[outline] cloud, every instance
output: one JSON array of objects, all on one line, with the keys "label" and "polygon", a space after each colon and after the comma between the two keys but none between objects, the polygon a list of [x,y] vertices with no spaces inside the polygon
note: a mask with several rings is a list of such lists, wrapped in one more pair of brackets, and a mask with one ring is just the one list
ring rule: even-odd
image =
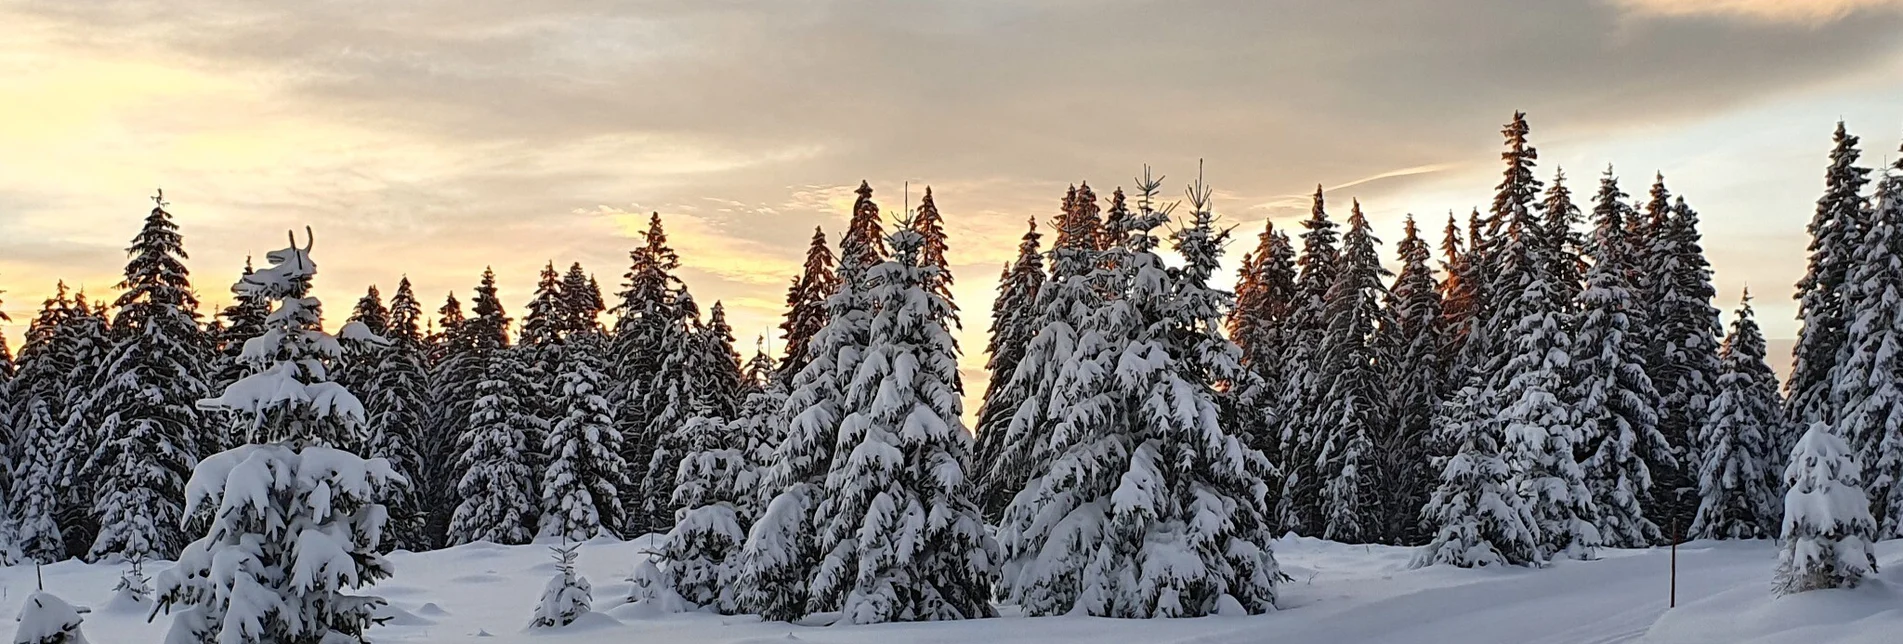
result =
[{"label": "cloud", "polygon": [[1897,0],[1610,0],[1617,6],[1638,16],[1651,18],[1716,17],[1734,18],[1767,23],[1788,23],[1804,25],[1818,25],[1839,20],[1861,12],[1903,11],[1903,1]]}]

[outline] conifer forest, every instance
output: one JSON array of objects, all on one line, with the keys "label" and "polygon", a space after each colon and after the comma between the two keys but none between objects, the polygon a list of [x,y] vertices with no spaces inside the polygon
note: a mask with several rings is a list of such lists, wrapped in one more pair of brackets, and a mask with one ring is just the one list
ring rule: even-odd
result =
[{"label": "conifer forest", "polygon": [[[1740,566],[1735,582],[1672,569],[1673,598],[1742,592],[1760,604],[1903,583],[1883,576],[1903,534],[1903,153],[1837,128],[1816,142],[1817,193],[1801,282],[1718,293],[1702,232],[1714,222],[1662,172],[1546,165],[1525,113],[1502,126],[1496,185],[1474,185],[1470,212],[1411,214],[1397,230],[1372,226],[1352,188],[1314,191],[1305,218],[1220,212],[1200,168],[1160,168],[1051,186],[1048,209],[1029,213],[984,320],[953,298],[954,193],[892,203],[899,187],[859,184],[843,227],[816,229],[786,289],[777,338],[737,334],[721,301],[696,296],[681,270],[697,261],[669,244],[667,212],[652,213],[622,267],[549,261],[526,303],[499,298],[495,271],[467,266],[473,288],[438,302],[404,279],[368,286],[355,302],[321,302],[311,293],[327,248],[324,229],[255,230],[273,249],[241,267],[188,266],[192,194],[156,192],[142,218],[127,212],[124,279],[112,287],[8,284],[7,299],[40,301],[17,347],[0,336],[0,550],[10,594],[24,599],[19,642],[65,642],[123,610],[127,640],[191,644],[469,641],[464,637],[568,629],[591,641],[638,641],[639,634],[604,629],[642,620],[703,628],[685,639],[814,638],[798,628],[1056,616],[1131,618],[1251,616],[1261,622],[1153,622],[1222,641],[1363,641],[1345,631],[1274,629],[1338,609],[1308,590],[1347,560],[1379,561],[1382,585],[1499,578],[1533,595],[1563,574],[1572,590],[1639,575],[1664,611],[1665,566]],[[444,625],[489,611],[453,598],[517,551],[536,595],[485,630]],[[1793,355],[1772,352],[1752,305],[1791,296],[1800,315]],[[868,639],[992,638],[991,631],[865,631]],[[1108,631],[1048,631],[1049,639],[1166,633],[1138,623]],[[90,570],[107,571],[101,588],[48,585]],[[979,357],[989,378],[968,387],[960,358]],[[959,346],[956,331],[986,328],[984,346]],[[1652,641],[1673,640],[1669,616]]]}]

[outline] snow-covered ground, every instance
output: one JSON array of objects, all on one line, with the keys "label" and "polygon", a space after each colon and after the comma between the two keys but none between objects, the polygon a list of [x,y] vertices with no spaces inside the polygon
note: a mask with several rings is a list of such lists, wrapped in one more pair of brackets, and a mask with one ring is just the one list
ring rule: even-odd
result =
[{"label": "snow-covered ground", "polygon": [[[1770,542],[1699,542],[1679,547],[1679,608],[1666,611],[1668,550],[1608,550],[1601,561],[1563,563],[1546,570],[1405,569],[1411,550],[1293,538],[1276,541],[1277,555],[1294,581],[1284,586],[1279,612],[1260,616],[1165,620],[1116,620],[1076,617],[1026,619],[1018,616],[966,622],[833,627],[759,622],[756,618],[695,614],[655,615],[643,605],[623,605],[636,556],[651,543],[598,540],[581,546],[579,565],[593,585],[597,614],[559,631],[525,632],[538,596],[555,569],[547,547],[475,544],[429,553],[392,555],[398,575],[375,588],[397,611],[390,625],[371,631],[376,642],[662,642],[883,644],[889,642],[1036,644],[1055,641],[1223,644],[1265,642],[1309,643],[1502,644],[1635,642],[1654,643],[1887,643],[1903,641],[1903,540],[1878,544],[1882,576],[1853,591],[1820,591],[1776,599],[1769,592],[1776,551]],[[144,609],[111,602],[119,567],[66,562],[43,568],[47,589],[76,605],[92,606],[83,628],[93,643],[159,643],[170,618],[147,623]],[[0,568],[0,614],[16,615],[36,585],[33,567]]]}]

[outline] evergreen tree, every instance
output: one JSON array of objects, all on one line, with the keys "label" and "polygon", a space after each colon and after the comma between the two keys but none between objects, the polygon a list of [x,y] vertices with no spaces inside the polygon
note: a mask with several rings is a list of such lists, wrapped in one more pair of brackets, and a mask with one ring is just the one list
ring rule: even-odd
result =
[{"label": "evergreen tree", "polygon": [[935,288],[944,283],[938,267],[924,262],[932,256],[928,236],[907,225],[889,236],[894,258],[878,265],[865,276],[875,285],[867,297],[873,309],[865,358],[844,391],[839,440],[842,451],[832,462],[819,512],[819,550],[823,557],[811,589],[818,602],[841,604],[845,619],[853,623],[962,619],[995,616],[989,597],[996,552],[967,484],[969,436],[962,427],[956,349],[949,327],[956,310]]},{"label": "evergreen tree", "polygon": [[[532,415],[541,420],[541,425],[550,427],[560,419],[562,412],[556,408],[556,390],[559,385],[564,339],[569,332],[572,303],[566,300],[562,278],[550,261],[544,267],[522,323],[517,349],[528,371],[525,381],[528,388],[523,401]],[[542,447],[545,437],[539,434],[531,434],[526,437],[531,448],[525,456],[530,459],[530,467],[537,471],[543,470]]]},{"label": "evergreen tree", "polygon": [[1785,494],[1780,557],[1773,586],[1780,595],[1830,588],[1855,588],[1865,576],[1878,572],[1872,546],[1877,527],[1869,512],[1870,503],[1862,487],[1862,473],[1851,448],[1823,422],[1817,422],[1797,441],[1784,476]]},{"label": "evergreen tree", "polygon": [[[212,337],[217,352],[212,361],[210,391],[219,391],[249,374],[248,368],[241,358],[243,347],[246,342],[263,334],[269,310],[266,301],[244,293],[234,293],[233,303],[222,310],[218,316],[223,324]],[[206,412],[208,421],[221,422],[223,426],[215,435],[207,436],[201,447],[208,454],[241,444],[243,431],[249,420],[230,413]],[[255,272],[248,256],[240,279]]]},{"label": "evergreen tree", "polygon": [[54,461],[59,478],[59,497],[57,515],[69,556],[82,557],[88,554],[95,542],[100,527],[94,508],[100,476],[88,466],[105,439],[101,429],[106,427],[112,404],[120,402],[117,396],[109,398],[101,394],[112,376],[117,342],[111,332],[105,302],[89,301],[83,291],[76,295],[70,315],[63,317],[59,330],[60,342],[71,359],[72,370],[59,376],[55,390],[62,401],[54,418],[61,423]]},{"label": "evergreen tree", "polygon": [[1575,296],[1574,332],[1570,345],[1569,396],[1579,429],[1578,452],[1584,456],[1581,463],[1598,510],[1597,528],[1604,545],[1629,548],[1644,547],[1661,541],[1660,527],[1647,517],[1647,509],[1654,504],[1653,475],[1656,465],[1676,463],[1672,448],[1659,430],[1661,399],[1645,369],[1646,344],[1629,278],[1635,271],[1626,234],[1630,209],[1609,168],[1594,199],[1594,235],[1587,251],[1593,262],[1586,274],[1584,289]]},{"label": "evergreen tree", "polygon": [[1299,270],[1294,296],[1282,335],[1285,343],[1282,367],[1285,377],[1278,406],[1282,411],[1278,440],[1282,451],[1282,471],[1285,476],[1276,511],[1281,529],[1318,536],[1323,530],[1321,515],[1322,473],[1315,467],[1323,430],[1318,421],[1331,380],[1322,373],[1320,352],[1327,326],[1325,311],[1326,294],[1336,281],[1340,263],[1337,225],[1327,217],[1322,189],[1318,184],[1309,219],[1304,221],[1303,248],[1297,259]]},{"label": "evergreen tree", "polygon": [[389,321],[383,335],[389,343],[376,370],[371,395],[366,404],[370,432],[364,447],[368,457],[385,459],[409,483],[391,490],[385,499],[389,514],[385,535],[386,545],[392,549],[424,551],[433,545],[427,534],[428,511],[425,503],[430,497],[427,474],[431,468],[424,458],[429,449],[426,439],[429,392],[422,334],[419,327],[422,311],[409,280],[404,276],[390,302]]},{"label": "evergreen tree", "polygon": [[656,530],[672,527],[676,508],[672,500],[680,460],[686,452],[682,431],[694,417],[731,418],[738,404],[741,384],[737,354],[733,350],[731,328],[726,324],[723,304],[716,302],[707,321],[702,323],[691,296],[683,293],[677,304],[684,317],[676,330],[666,339],[671,352],[650,387],[660,398],[654,406],[658,411],[648,432],[659,438],[642,482],[643,496],[642,510]]},{"label": "evergreen tree", "polygon": [[[977,442],[973,474],[983,474],[995,469],[1005,447],[1005,437],[1009,429],[1011,417],[1024,402],[1025,391],[1011,386],[1012,376],[1038,330],[1035,325],[1038,319],[1036,304],[1046,281],[1040,250],[1040,235],[1032,218],[1018,248],[1019,253],[1015,261],[1006,265],[1000,277],[997,296],[991,308],[991,323],[986,365],[989,377],[975,426]],[[996,488],[981,480],[979,502],[989,517],[995,518],[1016,490]]]},{"label": "evergreen tree", "polygon": [[[1462,233],[1450,211],[1441,242],[1442,264],[1446,277],[1441,284],[1441,297],[1443,304],[1443,325],[1446,336],[1444,354],[1451,382],[1463,382],[1467,376],[1474,375],[1476,370],[1463,359],[1469,338],[1474,337],[1476,325],[1483,324],[1480,295],[1485,276],[1478,261],[1478,254],[1471,245],[1463,246]],[[1477,220],[1477,211],[1470,220],[1470,233]]]},{"label": "evergreen tree", "polygon": [[1835,433],[1849,444],[1859,463],[1864,465],[1864,481],[1880,537],[1903,534],[1903,488],[1897,484],[1903,477],[1903,355],[1903,281],[1903,160],[1893,172],[1880,177],[1875,207],[1864,222],[1861,241],[1841,292],[1847,327],[1832,375],[1833,389],[1830,403],[1836,418]]},{"label": "evergreen tree", "polygon": [[578,263],[573,263],[563,275],[559,290],[559,316],[558,329],[562,337],[578,334],[599,334],[602,330],[599,318],[606,307],[601,290],[593,277]]},{"label": "evergreen tree", "polygon": [[540,598],[530,628],[557,628],[569,625],[591,611],[592,597],[592,586],[576,571],[579,544],[565,544],[558,547],[551,547],[557,564],[557,573],[546,586]]},{"label": "evergreen tree", "polygon": [[1281,384],[1288,380],[1282,365],[1287,340],[1284,336],[1291,307],[1296,297],[1296,269],[1294,249],[1288,237],[1267,221],[1254,252],[1244,256],[1238,275],[1234,306],[1227,319],[1228,336],[1237,344],[1246,370],[1235,385],[1235,417],[1229,423],[1247,438],[1248,444],[1273,462],[1280,462],[1281,453],[1276,405],[1279,400]]},{"label": "evergreen tree", "polygon": [[558,413],[541,448],[547,455],[547,466],[541,475],[540,529],[541,536],[559,536],[574,540],[585,540],[603,533],[616,534],[626,525],[622,492],[631,488],[622,456],[621,436],[613,421],[614,406],[607,400],[608,382],[599,353],[602,339],[589,334],[574,335],[561,357],[552,406]]},{"label": "evergreen tree", "polygon": [[955,328],[959,326],[956,303],[952,302],[951,287],[955,282],[945,255],[948,249],[947,236],[943,226],[943,219],[937,208],[931,188],[927,186],[920,205],[912,215],[911,224],[923,238],[920,265],[936,267],[937,271],[931,289],[952,306],[952,323]]},{"label": "evergreen tree", "polygon": [[51,401],[44,398],[34,398],[25,402],[20,419],[20,432],[15,440],[21,447],[22,455],[14,460],[9,502],[12,513],[8,520],[15,535],[17,547],[24,558],[43,564],[57,562],[65,557],[66,547],[56,515],[59,505],[59,477],[53,457],[60,447],[59,426],[53,419],[50,411]]},{"label": "evergreen tree", "polygon": [[[630,467],[630,481],[644,481],[648,475],[646,469],[659,443],[659,436],[651,433],[659,403],[665,399],[665,392],[652,390],[665,361],[672,351],[670,336],[678,337],[681,317],[677,300],[685,289],[674,273],[680,266],[679,257],[669,245],[658,213],[651,215],[648,229],[643,233],[643,245],[630,253],[630,265],[613,311],[617,316],[606,363],[613,382],[612,399],[617,405],[614,417],[623,441],[623,459]],[[656,517],[645,511],[645,505],[633,498],[625,530],[631,534],[646,534],[671,517]]]},{"label": "evergreen tree", "polygon": [[1430,466],[1429,449],[1435,412],[1448,393],[1444,307],[1440,291],[1442,286],[1429,264],[1433,254],[1410,216],[1406,219],[1405,236],[1397,247],[1401,269],[1387,295],[1383,323],[1375,338],[1376,364],[1381,371],[1380,386],[1385,389],[1388,420],[1383,431],[1376,434],[1380,479],[1377,489],[1391,501],[1371,526],[1381,529],[1380,538],[1387,543],[1422,543],[1429,535],[1421,533],[1420,512],[1436,486],[1436,473]]},{"label": "evergreen tree", "polygon": [[1314,470],[1321,475],[1322,538],[1352,543],[1369,541],[1380,530],[1373,522],[1382,515],[1380,491],[1375,487],[1381,475],[1374,452],[1374,439],[1386,439],[1389,415],[1387,393],[1381,390],[1373,335],[1378,328],[1392,325],[1380,303],[1389,294],[1382,279],[1391,274],[1381,266],[1369,225],[1356,200],[1352,206],[1348,230],[1342,240],[1341,262],[1334,282],[1324,297],[1325,334],[1314,363],[1325,388],[1315,421]]},{"label": "evergreen tree", "polygon": [[377,501],[386,488],[403,482],[384,459],[364,459],[334,448],[342,437],[360,433],[365,410],[352,393],[326,378],[327,368],[341,357],[336,340],[319,330],[320,303],[308,294],[316,266],[306,245],[268,253],[269,267],[243,279],[233,290],[278,303],[262,341],[248,344],[242,354],[254,372],[200,406],[240,410],[258,419],[249,436],[256,442],[208,457],[196,467],[186,492],[186,516],[199,507],[215,508],[207,535],[183,549],[177,564],[159,576],[159,610],[178,608],[167,642],[314,644],[361,639],[386,604],[381,598],[351,594],[393,574],[391,565],[378,553],[387,512]]},{"label": "evergreen tree", "polygon": [[[1279,571],[1269,547],[1268,523],[1259,510],[1268,488],[1260,476],[1271,468],[1265,459],[1219,427],[1218,393],[1196,377],[1234,363],[1235,347],[1223,351],[1228,361],[1190,353],[1192,347],[1217,348],[1221,311],[1200,310],[1210,294],[1199,294],[1182,272],[1166,269],[1153,251],[1158,239],[1150,232],[1168,216],[1149,205],[1158,184],[1145,177],[1137,211],[1118,223],[1118,242],[1087,277],[1105,297],[1092,309],[1072,361],[1062,372],[1075,396],[1050,434],[1037,445],[1030,470],[1035,474],[1007,509],[999,533],[1004,563],[1000,594],[1032,615],[1078,613],[1117,617],[1196,616],[1209,614],[1222,602],[1256,614],[1272,608]],[[1204,197],[1196,197],[1198,228],[1207,228]],[[1192,268],[1208,256],[1186,256]],[[1190,245],[1211,253],[1214,246]]]},{"label": "evergreen tree", "polygon": [[1648,295],[1654,303],[1649,334],[1653,343],[1646,364],[1661,398],[1659,429],[1672,448],[1676,461],[1650,463],[1658,486],[1657,502],[1646,511],[1654,523],[1682,531],[1690,525],[1696,512],[1696,476],[1700,466],[1692,442],[1712,399],[1719,370],[1717,348],[1722,334],[1716,309],[1711,304],[1716,292],[1711,282],[1712,271],[1701,249],[1697,214],[1677,197],[1666,218],[1654,225],[1650,265],[1642,269],[1653,278]]},{"label": "evergreen tree", "polygon": [[[363,400],[368,401],[378,397],[377,380],[391,345],[384,334],[388,332],[391,315],[376,286],[371,285],[364,296],[357,301],[345,325],[338,331],[338,340],[344,351],[335,378],[339,384],[361,395]],[[346,448],[367,454],[367,436],[352,437]]]},{"label": "evergreen tree", "polygon": [[183,544],[179,500],[184,497],[185,481],[198,459],[198,438],[207,425],[195,404],[207,396],[206,363],[210,348],[198,325],[197,301],[190,284],[181,237],[160,193],[143,227],[130,246],[113,326],[117,337],[89,404],[104,418],[94,434],[98,441],[83,471],[93,484],[92,512],[101,529],[87,553],[89,560],[115,554],[131,559],[172,558]]},{"label": "evergreen tree", "polygon": [[539,506],[535,474],[531,466],[529,436],[540,434],[540,419],[533,417],[521,398],[526,389],[525,368],[514,352],[498,351],[491,353],[484,378],[477,386],[477,398],[470,413],[467,430],[460,442],[461,452],[458,463],[463,474],[456,487],[459,500],[448,530],[449,545],[486,541],[501,544],[526,544],[532,537]]},{"label": "evergreen tree", "polygon": [[1458,391],[1437,411],[1434,428],[1440,442],[1455,446],[1452,458],[1436,458],[1441,470],[1439,484],[1422,512],[1422,521],[1432,527],[1435,536],[1416,555],[1411,566],[1450,565],[1464,568],[1502,565],[1525,566],[1544,562],[1538,542],[1537,521],[1514,490],[1508,465],[1500,458],[1498,424],[1485,417],[1484,396],[1477,378]]},{"label": "evergreen tree", "polygon": [[1573,201],[1571,191],[1565,184],[1565,172],[1556,168],[1552,182],[1548,187],[1540,207],[1543,214],[1542,229],[1547,237],[1551,279],[1556,286],[1556,294],[1562,302],[1574,302],[1584,286],[1584,248],[1587,242],[1576,230],[1585,217]]},{"label": "evergreen tree", "polygon": [[1779,485],[1771,464],[1777,460],[1771,455],[1780,428],[1778,386],[1775,374],[1765,361],[1765,341],[1755,321],[1747,289],[1720,352],[1723,369],[1717,381],[1717,390],[1697,441],[1703,453],[1700,475],[1700,509],[1687,535],[1694,539],[1763,539],[1775,535],[1780,509],[1774,500]]},{"label": "evergreen tree", "polygon": [[1836,423],[1836,410],[1832,403],[1833,369],[1845,343],[1852,315],[1845,307],[1845,287],[1866,230],[1866,210],[1862,192],[1871,170],[1857,165],[1859,138],[1846,132],[1843,122],[1837,122],[1829,164],[1825,174],[1825,190],[1807,227],[1811,238],[1807,272],[1797,284],[1798,316],[1801,324],[1794,352],[1793,371],[1786,385],[1787,396],[1783,415],[1790,427],[1781,438],[1780,457],[1786,454],[1800,432],[1815,422]]},{"label": "evergreen tree", "polygon": [[1501,353],[1491,359],[1501,366],[1487,372],[1490,376],[1485,394],[1493,421],[1503,425],[1502,457],[1512,471],[1514,484],[1528,510],[1534,514],[1541,557],[1590,558],[1601,540],[1595,527],[1597,511],[1576,456],[1580,433],[1571,409],[1562,399],[1571,343],[1563,324],[1565,304],[1560,303],[1546,267],[1551,264],[1539,222],[1521,205],[1512,205],[1506,229],[1491,251],[1498,262],[1488,292],[1500,298],[1493,313],[1499,333]]},{"label": "evergreen tree", "polygon": [[780,367],[781,379],[790,381],[806,364],[807,347],[813,337],[826,323],[826,301],[839,285],[839,279],[835,272],[833,252],[828,245],[822,228],[815,227],[801,275],[795,278],[788,289],[786,299],[787,312],[780,327],[785,344],[785,354]]},{"label": "evergreen tree", "polygon": [[738,508],[749,491],[741,487],[748,466],[743,451],[734,447],[738,438],[723,417],[701,415],[688,419],[677,438],[682,453],[672,499],[678,508],[675,522],[662,547],[662,555],[669,563],[662,576],[663,582],[686,601],[722,614],[734,614],[738,609],[733,587],[739,550],[747,535]]},{"label": "evergreen tree", "polygon": [[429,387],[425,439],[421,444],[425,466],[422,483],[417,486],[425,507],[430,509],[426,518],[426,532],[432,544],[444,544],[453,514],[461,499],[457,489],[463,476],[460,460],[463,440],[485,367],[482,356],[477,354],[464,326],[466,320],[459,302],[452,293],[438,311],[437,331],[425,340]]},{"label": "evergreen tree", "polygon": [[819,562],[818,510],[836,453],[845,392],[867,348],[871,310],[867,257],[877,257],[880,249],[864,247],[869,243],[863,231],[879,229],[878,208],[870,200],[870,189],[863,185],[848,232],[841,240],[838,288],[826,300],[825,323],[810,339],[803,358],[807,362],[793,378],[782,414],[787,420],[786,438],[776,448],[772,465],[763,476],[763,489],[773,496],[752,528],[742,549],[736,603],[743,610],[771,620],[792,621],[810,613],[837,609],[838,602],[814,597],[809,589]]},{"label": "evergreen tree", "polygon": [[[1064,379],[1087,319],[1103,295],[1090,277],[1102,259],[1096,244],[1100,238],[1094,205],[1080,208],[1075,187],[1065,195],[1059,215],[1051,227],[1058,233],[1049,254],[1051,271],[1039,291],[1028,324],[1031,335],[1012,372],[995,372],[993,377],[1005,379],[1003,386],[1017,402],[1015,406],[999,409],[997,413],[1007,417],[995,443],[986,443],[990,453],[980,476],[981,499],[990,504],[1009,504],[1035,472],[1034,452],[1048,439],[1054,427],[1064,416],[1070,401]],[[1003,512],[1003,506],[987,507],[994,514]]]}]

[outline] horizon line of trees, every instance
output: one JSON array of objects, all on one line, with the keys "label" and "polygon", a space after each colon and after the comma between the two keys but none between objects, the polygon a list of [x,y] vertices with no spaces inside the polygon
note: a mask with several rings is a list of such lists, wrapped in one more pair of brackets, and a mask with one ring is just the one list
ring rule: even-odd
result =
[{"label": "horizon line of trees", "polygon": [[1490,207],[1448,219],[1436,244],[1408,216],[1390,273],[1358,201],[1338,225],[1319,186],[1295,237],[1269,223],[1242,259],[1233,293],[1212,286],[1229,240],[1199,175],[1180,203],[1162,203],[1162,179],[1145,174],[1103,202],[1087,182],[1066,191],[1045,240],[1035,217],[1000,277],[985,354],[991,376],[970,432],[964,426],[947,237],[932,193],[890,223],[863,181],[836,251],[818,228],[787,291],[781,356],[740,357],[721,302],[703,309],[677,275],[681,263],[656,212],[611,297],[580,264],[545,266],[521,320],[510,318],[486,269],[466,308],[452,293],[429,320],[406,278],[388,300],[372,285],[332,340],[268,349],[321,323],[305,272],[289,297],[247,264],[232,304],[208,319],[199,312],[180,235],[161,193],[131,245],[119,296],[108,306],[59,286],[30,323],[17,365],[0,337],[0,419],[7,442],[0,543],[8,562],[177,558],[189,533],[222,519],[188,512],[186,482],[201,461],[252,442],[278,419],[202,403],[278,364],[310,369],[362,400],[361,421],[321,436],[320,445],[390,463],[380,550],[665,533],[662,560],[637,591],[711,609],[788,620],[836,610],[852,623],[993,616],[993,598],[1032,613],[1137,617],[1269,611],[1282,578],[1269,542],[1286,532],[1347,542],[1422,546],[1416,565],[1527,565],[1691,538],[1792,538],[1780,494],[1800,492],[1817,462],[1789,455],[1829,449],[1821,430],[1847,445],[1831,480],[1867,491],[1863,519],[1827,512],[1802,519],[1821,539],[1903,537],[1903,267],[1903,164],[1871,184],[1855,138],[1839,122],[1798,299],[1802,323],[1793,375],[1781,393],[1746,293],[1729,330],[1721,328],[1697,213],[1657,175],[1644,196],[1629,197],[1609,166],[1590,197],[1576,198],[1561,170],[1542,182],[1524,113],[1504,127],[1503,172]]}]

